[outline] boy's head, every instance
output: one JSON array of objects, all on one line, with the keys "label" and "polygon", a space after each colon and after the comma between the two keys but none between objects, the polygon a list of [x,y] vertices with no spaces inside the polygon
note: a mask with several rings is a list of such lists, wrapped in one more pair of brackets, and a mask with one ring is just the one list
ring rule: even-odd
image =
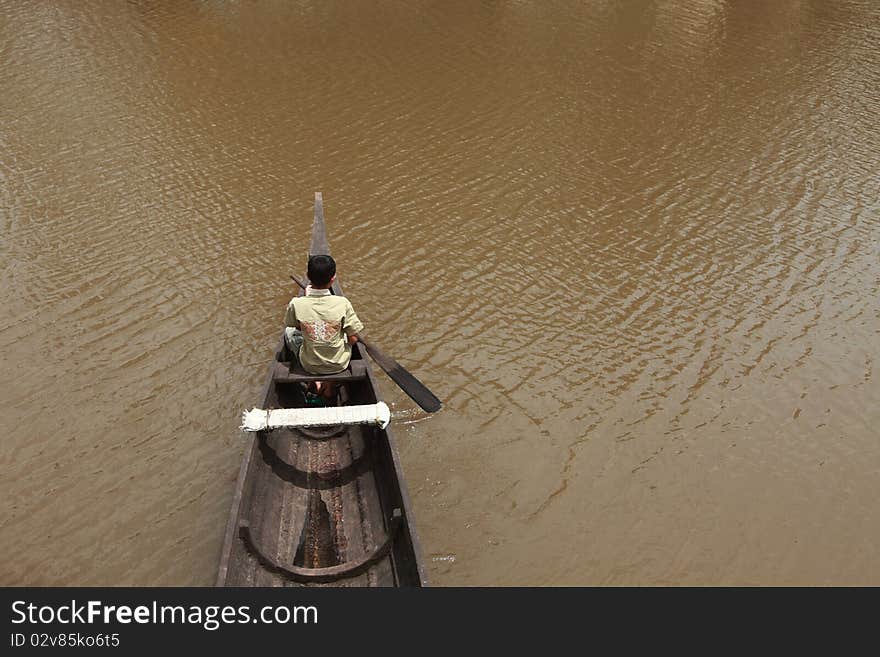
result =
[{"label": "boy's head", "polygon": [[333,258],[328,255],[316,255],[309,258],[307,270],[308,276],[312,286],[318,288],[326,288],[331,282],[336,273],[336,264]]}]

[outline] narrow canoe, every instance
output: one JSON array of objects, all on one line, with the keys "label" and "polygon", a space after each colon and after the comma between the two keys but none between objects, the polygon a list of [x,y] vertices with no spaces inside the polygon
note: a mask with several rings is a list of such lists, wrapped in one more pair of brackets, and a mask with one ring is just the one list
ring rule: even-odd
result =
[{"label": "narrow canoe", "polygon": [[[408,496],[392,431],[367,424],[309,429],[280,429],[250,435],[235,490],[217,578],[217,586],[425,586],[426,581]],[[310,378],[303,370],[289,370],[289,363],[281,363],[281,343],[271,364],[259,408],[287,408],[304,406],[302,383]],[[373,404],[381,400],[373,370],[364,350],[354,345],[349,370],[328,378],[342,381],[340,396],[343,404]],[[316,192],[314,218],[309,255],[330,254],[324,225],[322,194]],[[337,281],[332,293],[343,294]]]}]

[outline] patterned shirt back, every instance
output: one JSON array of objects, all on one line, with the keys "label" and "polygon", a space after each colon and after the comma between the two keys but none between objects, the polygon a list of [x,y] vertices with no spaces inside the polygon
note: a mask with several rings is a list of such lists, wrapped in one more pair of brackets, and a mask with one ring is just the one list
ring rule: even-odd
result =
[{"label": "patterned shirt back", "polygon": [[293,298],[288,305],[285,317],[285,326],[292,327],[298,323],[303,336],[303,344],[300,350],[299,359],[304,369],[315,374],[328,374],[340,372],[348,366],[351,355],[351,348],[346,336],[362,331],[364,327],[347,298],[331,294],[328,290],[313,290],[306,296]]}]

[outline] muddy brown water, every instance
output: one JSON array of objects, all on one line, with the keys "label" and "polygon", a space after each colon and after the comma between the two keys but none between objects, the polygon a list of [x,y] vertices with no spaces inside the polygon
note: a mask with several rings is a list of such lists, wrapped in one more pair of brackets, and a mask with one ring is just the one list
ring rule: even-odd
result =
[{"label": "muddy brown water", "polygon": [[0,1],[0,500],[0,584],[212,584],[243,445],[237,427],[241,410],[255,403],[292,289],[287,274],[303,270],[314,190],[323,191],[330,238],[346,291],[376,340],[447,402],[442,413],[428,418],[384,378],[431,581],[438,585],[699,584],[880,584],[880,201],[880,5],[874,2],[529,2],[53,3]]}]

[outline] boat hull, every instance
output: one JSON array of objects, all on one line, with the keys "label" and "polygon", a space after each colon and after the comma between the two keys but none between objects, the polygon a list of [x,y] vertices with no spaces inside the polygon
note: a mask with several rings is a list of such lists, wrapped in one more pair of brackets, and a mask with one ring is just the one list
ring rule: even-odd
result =
[{"label": "boat hull", "polygon": [[[426,581],[400,461],[390,426],[351,425],[317,429],[281,429],[249,435],[226,530],[217,581],[218,586],[425,586]],[[303,385],[277,377],[282,351],[280,343],[262,392],[260,408],[288,408],[304,406]],[[366,375],[340,385],[340,400],[346,404],[373,404],[381,400],[375,374],[364,352],[355,344],[351,360],[363,362]],[[329,251],[323,231],[323,204],[317,193],[311,255],[318,249]],[[343,294],[337,283],[333,292]]]}]

